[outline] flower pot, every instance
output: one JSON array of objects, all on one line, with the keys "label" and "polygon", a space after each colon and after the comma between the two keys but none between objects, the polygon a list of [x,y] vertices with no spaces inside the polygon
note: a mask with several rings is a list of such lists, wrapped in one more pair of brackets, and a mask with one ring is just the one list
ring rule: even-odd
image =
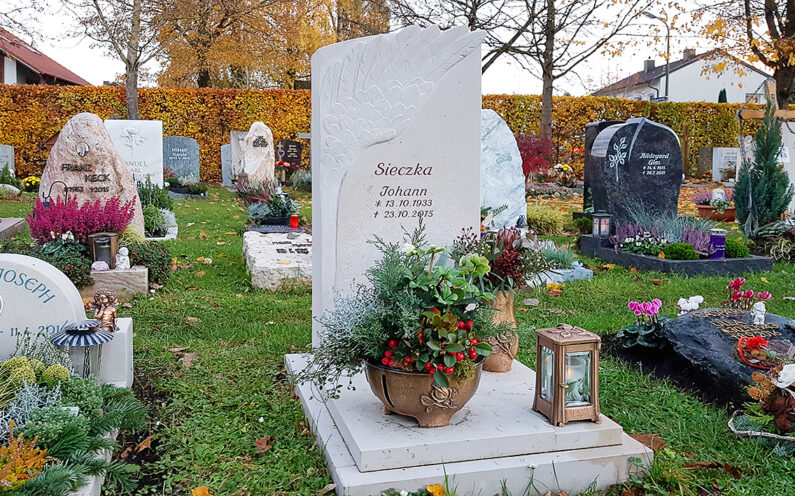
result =
[{"label": "flower pot", "polygon": [[499,373],[511,371],[513,361],[517,354],[519,346],[519,336],[514,332],[507,332],[499,335],[488,337],[487,342],[492,346],[492,354],[486,357],[483,366],[483,370],[490,372],[495,372]]},{"label": "flower pot", "polygon": [[717,213],[717,207],[709,205],[697,205],[698,210],[700,217],[718,221],[726,221],[730,222],[735,220],[735,207],[733,206],[727,207],[723,213]]},{"label": "flower pot", "polygon": [[433,375],[416,372],[406,372],[376,364],[366,363],[366,376],[372,391],[384,405],[387,414],[395,413],[415,418],[420,427],[440,427],[448,425],[452,416],[458,411],[472,398],[479,384],[483,361],[476,363],[475,377],[463,382],[453,375],[448,376],[450,386],[446,388],[438,386],[433,379]]},{"label": "flower pot", "polygon": [[268,218],[263,221],[261,225],[289,225],[290,221],[290,217],[271,217],[273,218]]},{"label": "flower pot", "polygon": [[495,293],[495,299],[489,304],[496,310],[492,315],[492,321],[497,325],[507,325],[515,329],[517,325],[514,312],[514,295],[509,291],[499,291]]}]

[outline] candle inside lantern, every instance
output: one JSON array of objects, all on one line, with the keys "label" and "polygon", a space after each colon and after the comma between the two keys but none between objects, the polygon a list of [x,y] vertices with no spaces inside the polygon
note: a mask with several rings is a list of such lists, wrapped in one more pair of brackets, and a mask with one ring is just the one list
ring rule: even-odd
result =
[{"label": "candle inside lantern", "polygon": [[565,382],[567,386],[566,393],[566,406],[573,406],[586,405],[590,404],[590,352],[566,353],[565,362]]}]

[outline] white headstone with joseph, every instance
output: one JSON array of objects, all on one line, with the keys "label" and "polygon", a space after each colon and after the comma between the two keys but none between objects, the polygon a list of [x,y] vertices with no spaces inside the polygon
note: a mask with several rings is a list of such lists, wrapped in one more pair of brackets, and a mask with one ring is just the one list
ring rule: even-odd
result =
[{"label": "white headstone with joseph", "polygon": [[333,306],[334,296],[355,291],[356,285],[364,283],[366,270],[378,259],[379,251],[370,242],[376,235],[388,242],[398,242],[423,219],[429,243],[448,246],[463,228],[479,226],[481,70],[479,49],[484,34],[461,27],[442,31],[436,26],[425,28],[411,26],[393,33],[351,40],[321,48],[312,56],[312,141],[320,150],[312,154],[313,198],[313,345],[319,345],[319,317]]}]

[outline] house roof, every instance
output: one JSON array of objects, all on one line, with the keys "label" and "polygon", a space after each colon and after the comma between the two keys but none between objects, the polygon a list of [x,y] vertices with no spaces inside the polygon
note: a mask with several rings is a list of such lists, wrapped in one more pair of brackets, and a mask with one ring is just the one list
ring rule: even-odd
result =
[{"label": "house roof", "polygon": [[[638,86],[645,86],[665,75],[665,65],[655,67],[652,71],[641,71],[602,88],[591,95],[596,96],[605,96],[608,94],[619,90],[632,88]],[[766,77],[770,77],[768,74],[720,49],[714,49],[689,58],[676,61],[671,61],[669,65],[669,72],[672,73],[697,61],[719,57],[728,58],[732,59],[736,63],[742,65],[747,68]]]},{"label": "house roof", "polygon": [[15,59],[20,62],[29,67],[36,72],[48,77],[68,83],[78,85],[90,85],[90,83],[66,68],[57,62],[3,28],[0,28],[0,51],[4,52],[11,58]]}]

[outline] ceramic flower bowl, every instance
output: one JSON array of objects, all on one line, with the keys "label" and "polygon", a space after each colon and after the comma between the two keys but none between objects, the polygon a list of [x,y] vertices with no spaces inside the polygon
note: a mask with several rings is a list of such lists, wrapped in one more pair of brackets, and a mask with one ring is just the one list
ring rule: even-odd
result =
[{"label": "ceramic flower bowl", "polygon": [[366,363],[366,376],[371,389],[383,404],[387,414],[395,413],[415,418],[420,427],[440,427],[448,425],[452,416],[464,406],[474,395],[479,384],[483,361],[476,362],[476,375],[464,383],[453,376],[449,376],[450,387],[444,388],[436,385],[432,375],[414,372],[404,372],[396,369],[370,363]]}]

